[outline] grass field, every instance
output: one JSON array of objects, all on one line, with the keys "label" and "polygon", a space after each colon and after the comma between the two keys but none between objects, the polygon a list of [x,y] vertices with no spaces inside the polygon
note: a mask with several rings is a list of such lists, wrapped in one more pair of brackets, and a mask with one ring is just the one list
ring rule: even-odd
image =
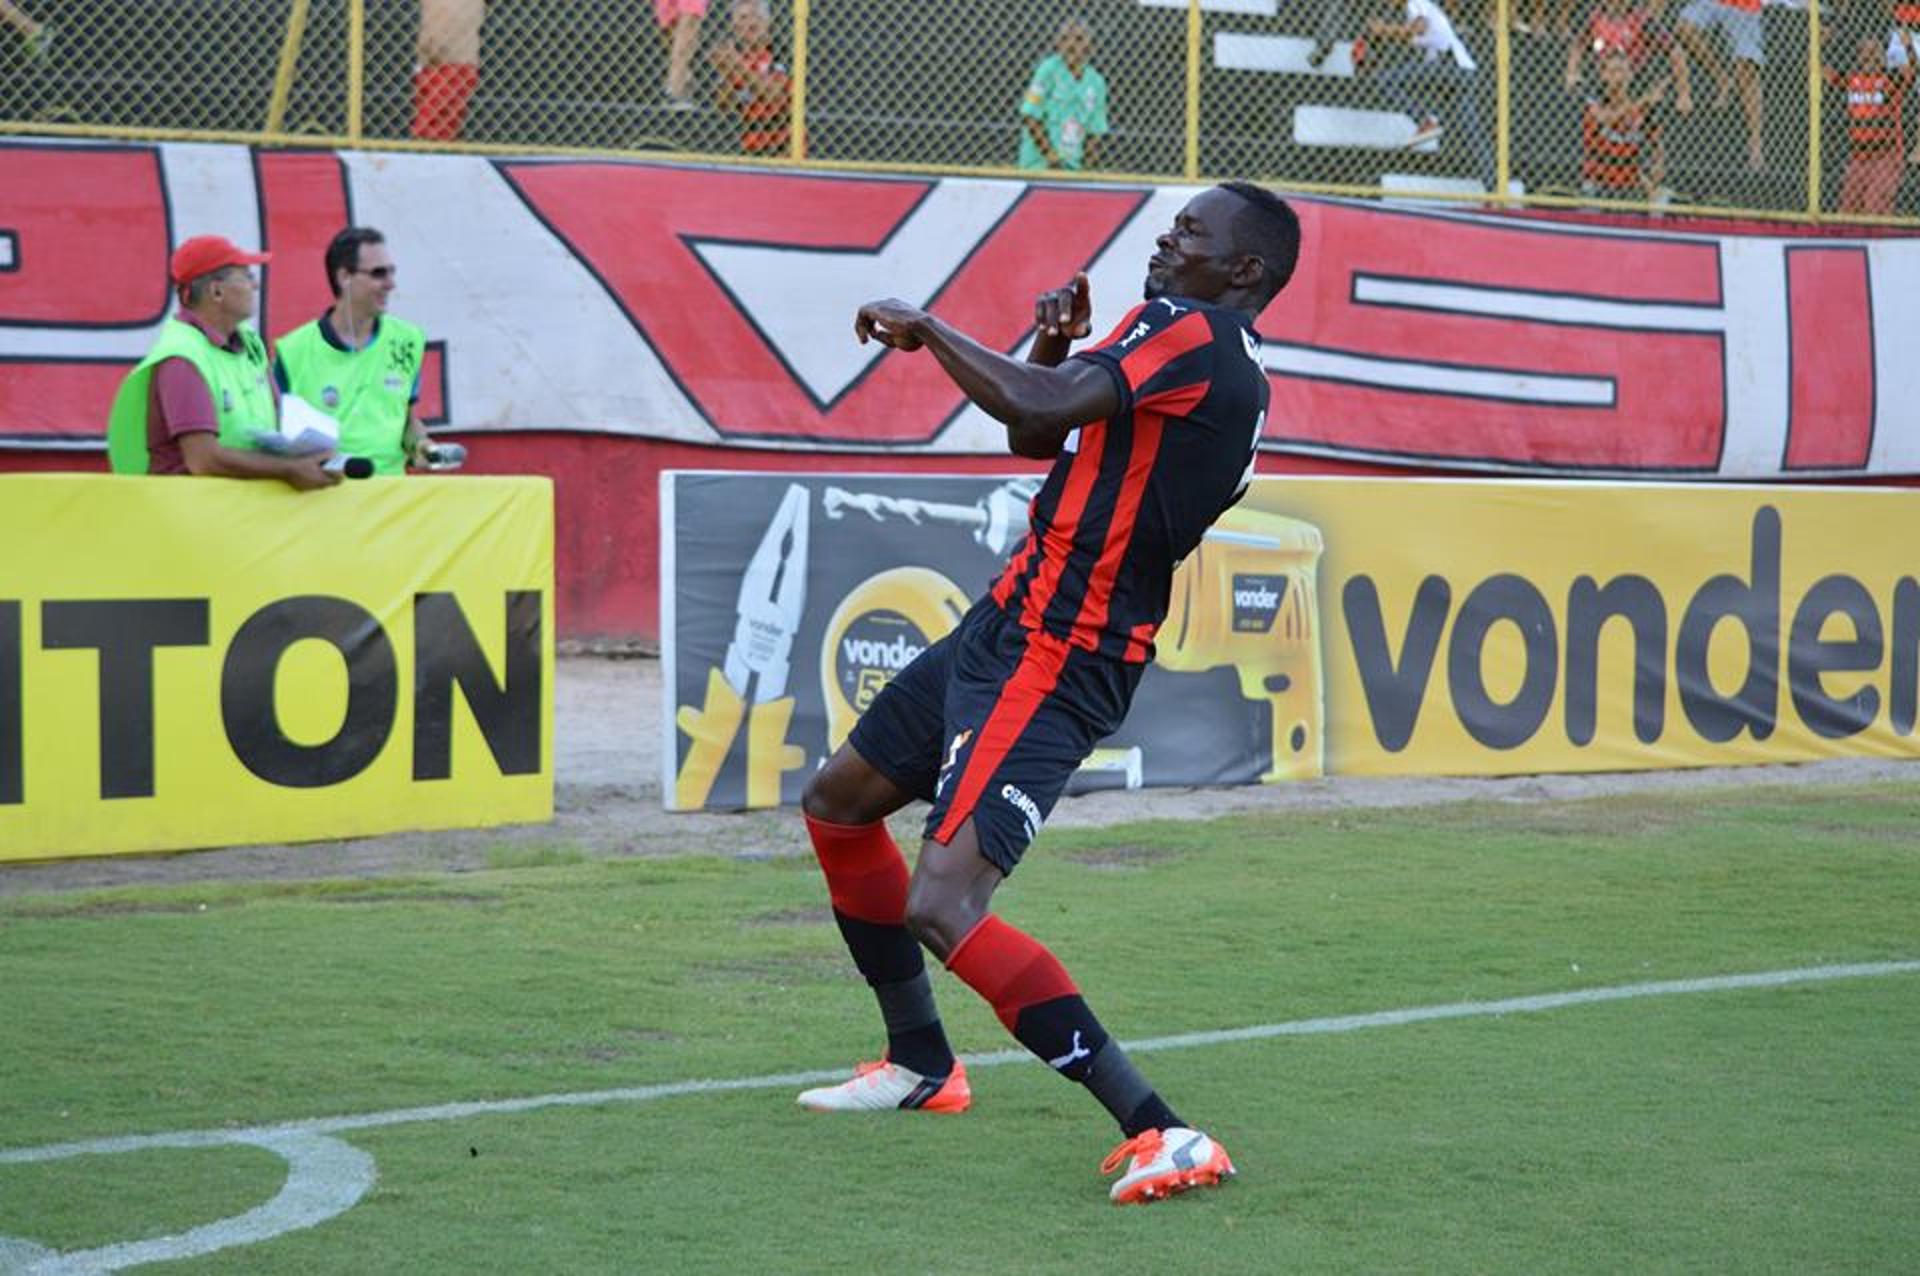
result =
[{"label": "grass field", "polygon": [[[208,1272],[1073,1272],[1188,1266],[1211,1272],[1914,1272],[1920,1253],[1920,794],[1892,788],[1738,790],[1670,797],[1252,818],[1049,833],[1000,897],[1005,915],[1050,943],[1175,1106],[1222,1138],[1242,1170],[1230,1185],[1141,1210],[1110,1207],[1095,1167],[1115,1136],[1093,1100],[1030,1060],[1001,1059],[1012,1042],[962,985],[935,976],[957,1047],[984,1059],[966,1116],[821,1117],[793,1106],[794,1075],[841,1067],[877,1049],[876,1012],[839,944],[810,858],[576,861],[562,848],[525,866],[443,877],[109,891],[0,901],[0,1237],[0,1269],[93,1270],[181,1249],[101,1248],[184,1233],[221,1242],[247,1236],[247,1210],[266,1239],[140,1270]],[[1222,1030],[1672,981],[1891,961],[1898,969],[1739,988],[1662,987],[1588,1005],[1226,1037]],[[185,1130],[206,1133],[63,1156],[23,1150]]]}]

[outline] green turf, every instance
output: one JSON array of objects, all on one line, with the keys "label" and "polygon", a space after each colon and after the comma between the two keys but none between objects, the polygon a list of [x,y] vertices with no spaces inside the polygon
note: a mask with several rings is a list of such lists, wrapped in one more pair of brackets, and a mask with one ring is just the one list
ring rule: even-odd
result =
[{"label": "green turf", "polygon": [[[1075,1272],[1188,1261],[1221,1272],[1902,1271],[1920,1251],[1920,973],[1777,989],[1717,992],[1142,1054],[1139,1061],[1178,1108],[1222,1137],[1243,1170],[1229,1187],[1144,1210],[1113,1210],[1094,1167],[1114,1136],[1092,1100],[1032,1062],[977,1070],[975,1111],[963,1117],[832,1118],[799,1113],[786,1087],[386,1126],[341,1136],[378,1160],[379,1182],[353,1210],[313,1229],[174,1267],[213,1272],[731,1271]],[[833,929],[811,857],[580,862],[565,848],[483,872],[400,880],[150,888],[0,901],[0,1148],[511,1097],[833,1068],[876,1047],[875,1013]],[[1058,951],[1111,1028],[1129,1038],[1659,980],[1920,956],[1920,796],[1888,786],[1264,817],[1049,834],[999,898],[1004,914]],[[283,1167],[259,1148],[148,1152],[0,1167],[0,1234],[66,1249],[180,1230],[253,1207],[278,1189]],[[951,1033],[963,1051],[1001,1050],[1011,1042],[965,988],[936,974]]]}]

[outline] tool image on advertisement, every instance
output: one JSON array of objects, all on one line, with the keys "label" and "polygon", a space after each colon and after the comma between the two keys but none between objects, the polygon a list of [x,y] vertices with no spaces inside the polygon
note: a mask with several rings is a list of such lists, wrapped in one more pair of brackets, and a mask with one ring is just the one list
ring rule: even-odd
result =
[{"label": "tool image on advertisement", "polygon": [[807,749],[786,742],[796,703],[787,688],[794,639],[803,617],[809,562],[808,546],[810,495],[807,488],[795,482],[789,486],[739,581],[733,635],[720,665],[708,669],[703,706],[680,705],[674,718],[689,741],[673,786],[675,809],[696,809],[705,805],[720,771],[745,727],[746,805],[756,807],[780,804],[782,775],[805,765]]}]

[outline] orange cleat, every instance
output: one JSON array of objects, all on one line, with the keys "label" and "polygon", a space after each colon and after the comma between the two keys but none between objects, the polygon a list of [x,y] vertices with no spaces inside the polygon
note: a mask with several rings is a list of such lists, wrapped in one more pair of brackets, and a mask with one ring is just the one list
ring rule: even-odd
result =
[{"label": "orange cleat", "polygon": [[932,1079],[883,1059],[859,1064],[850,1080],[836,1085],[806,1090],[796,1098],[802,1107],[821,1112],[905,1110],[953,1114],[964,1112],[970,1106],[971,1094],[964,1065],[956,1058],[952,1072],[943,1079]]},{"label": "orange cleat", "polygon": [[1226,1150],[1200,1131],[1173,1126],[1165,1130],[1147,1130],[1122,1142],[1102,1161],[1101,1173],[1111,1173],[1126,1163],[1127,1168],[1109,1194],[1116,1204],[1148,1203],[1197,1187],[1214,1186],[1236,1173]]}]

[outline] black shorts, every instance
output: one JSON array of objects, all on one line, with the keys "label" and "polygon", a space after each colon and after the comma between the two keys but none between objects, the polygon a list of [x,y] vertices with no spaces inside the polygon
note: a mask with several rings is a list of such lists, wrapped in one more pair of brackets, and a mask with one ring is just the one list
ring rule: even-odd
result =
[{"label": "black shorts", "polygon": [[957,629],[928,648],[880,691],[850,732],[849,742],[860,756],[904,790],[932,804],[925,827],[926,838],[946,845],[969,817],[974,820],[981,853],[1004,873],[1010,875],[1072,775],[1100,740],[1119,729],[1144,668],[1072,646],[1052,635],[1027,631],[985,596],[968,612]]}]

